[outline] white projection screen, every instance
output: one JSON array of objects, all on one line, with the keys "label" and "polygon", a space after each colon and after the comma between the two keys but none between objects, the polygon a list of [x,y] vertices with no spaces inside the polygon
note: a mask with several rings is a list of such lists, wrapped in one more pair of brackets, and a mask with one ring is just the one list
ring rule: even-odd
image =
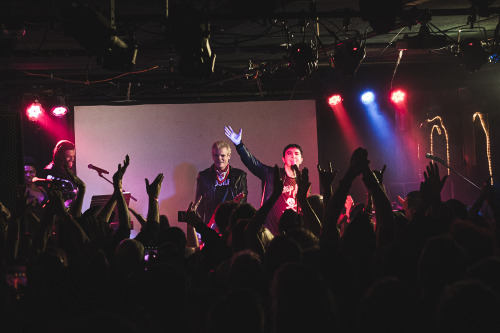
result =
[{"label": "white projection screen", "polygon": [[[77,173],[87,186],[83,207],[84,211],[90,207],[91,196],[112,194],[113,186],[88,167],[90,163],[110,172],[105,177],[111,181],[118,164],[123,162],[126,154],[130,155],[130,165],[123,179],[123,188],[138,200],[131,200],[129,206],[146,217],[148,206],[148,199],[145,188],[145,178],[152,182],[159,172],[165,175],[159,199],[160,213],[167,215],[171,225],[186,230],[185,224],[177,221],[177,211],[186,209],[195,198],[197,172],[212,166],[211,147],[216,140],[227,140],[232,148],[230,164],[247,172],[248,190],[248,202],[259,208],[261,201],[261,182],[242,163],[233,145],[224,133],[224,126],[229,125],[236,131],[242,128],[242,140],[255,157],[265,164],[283,166],[282,157],[283,148],[290,143],[298,143],[304,150],[304,161],[302,166],[310,169],[311,193],[319,193],[317,165],[318,161],[317,133],[315,101],[311,100],[293,101],[234,102],[224,103],[181,104],[74,106],[74,114]],[[141,226],[135,222],[131,237],[135,237]]]}]

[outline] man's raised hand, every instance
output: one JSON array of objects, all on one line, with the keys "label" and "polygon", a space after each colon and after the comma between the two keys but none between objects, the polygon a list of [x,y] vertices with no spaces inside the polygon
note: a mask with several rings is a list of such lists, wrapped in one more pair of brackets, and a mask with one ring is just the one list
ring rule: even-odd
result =
[{"label": "man's raised hand", "polygon": [[121,164],[118,164],[118,169],[113,176],[113,184],[115,188],[121,190],[122,188],[122,180],[126,170],[128,167],[130,159],[129,160],[129,155],[127,154],[123,163],[123,167]]},{"label": "man's raised hand", "polygon": [[158,199],[164,177],[163,173],[159,173],[161,174],[158,174],[154,181],[150,184],[148,179],[146,177],[145,180],[146,186],[146,190],[148,195],[154,197],[152,198]]},{"label": "man's raised hand", "polygon": [[331,185],[333,182],[338,172],[338,170],[333,170],[331,162],[329,162],[329,164],[328,168],[322,168],[318,163],[317,167],[319,174],[320,182],[325,188]]},{"label": "man's raised hand", "polygon": [[234,132],[234,130],[230,127],[232,126],[225,126],[225,134],[235,145],[239,145],[241,143],[242,135],[242,129],[239,130],[239,133]]}]

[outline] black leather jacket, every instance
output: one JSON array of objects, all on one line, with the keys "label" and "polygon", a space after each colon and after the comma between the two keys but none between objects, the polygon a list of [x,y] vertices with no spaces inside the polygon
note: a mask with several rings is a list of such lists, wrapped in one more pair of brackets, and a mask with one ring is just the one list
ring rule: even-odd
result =
[{"label": "black leather jacket", "polygon": [[[262,163],[254,156],[250,152],[242,142],[235,147],[243,163],[249,170],[249,171],[260,179],[262,184],[262,192],[261,205],[269,199],[274,189],[273,185],[274,183],[274,168]],[[279,234],[278,228],[279,220],[279,216],[272,217],[269,213],[265,221],[265,227],[275,235]],[[286,173],[284,168],[280,168],[280,176],[283,181]]]},{"label": "black leather jacket", "polygon": [[[198,211],[206,225],[209,222],[216,208],[221,202],[215,202],[216,180],[216,173],[214,165],[198,173],[197,181],[196,198],[203,197],[198,207]],[[245,194],[244,198],[239,202],[246,202],[247,194],[248,196],[246,173],[242,170],[229,166],[230,169],[228,177],[229,181],[229,186],[224,201],[229,201],[241,193]]]},{"label": "black leather jacket", "polygon": [[[273,187],[274,177],[274,168],[265,164],[261,163],[258,159],[254,157],[242,142],[235,147],[244,165],[249,169],[251,173],[258,177],[262,182],[262,192],[261,205],[268,200],[274,189]],[[285,179],[285,169],[280,167],[280,175],[281,179]]]}]

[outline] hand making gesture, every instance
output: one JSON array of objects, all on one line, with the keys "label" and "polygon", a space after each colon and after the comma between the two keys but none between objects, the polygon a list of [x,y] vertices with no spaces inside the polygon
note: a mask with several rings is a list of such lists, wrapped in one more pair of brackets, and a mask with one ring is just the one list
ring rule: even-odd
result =
[{"label": "hand making gesture", "polygon": [[122,187],[122,180],[127,168],[128,168],[130,159],[129,160],[129,155],[127,154],[123,163],[123,167],[121,164],[118,164],[118,169],[113,176],[113,183],[115,190],[119,190],[121,193]]},{"label": "hand making gesture", "polygon": [[163,173],[159,173],[161,174],[158,174],[154,181],[150,184],[148,179],[146,178],[145,177],[146,188],[147,194],[151,197],[158,199],[164,177]]},{"label": "hand making gesture", "polygon": [[240,129],[238,133],[234,132],[232,128],[229,126],[225,126],[225,134],[235,145],[239,145],[241,143],[242,135],[242,129]]}]

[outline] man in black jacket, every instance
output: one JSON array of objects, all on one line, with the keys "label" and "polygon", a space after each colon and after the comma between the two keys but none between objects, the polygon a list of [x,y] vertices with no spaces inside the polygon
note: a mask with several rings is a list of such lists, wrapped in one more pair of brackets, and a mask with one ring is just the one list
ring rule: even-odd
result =
[{"label": "man in black jacket", "polygon": [[201,201],[198,207],[198,211],[205,224],[209,224],[217,206],[223,202],[235,199],[245,203],[248,194],[247,187],[246,173],[242,170],[229,166],[229,160],[231,156],[231,148],[227,142],[223,141],[216,141],[212,147],[212,157],[214,162],[212,166],[202,171],[198,174],[197,183],[196,198],[202,197]]},{"label": "man in black jacket", "polygon": [[[274,205],[267,217],[265,223],[265,227],[275,236],[279,234],[279,220],[281,216],[286,209],[291,209],[297,212],[298,208],[296,196],[298,188],[295,179],[296,175],[293,169],[295,165],[298,169],[303,161],[302,152],[302,148],[296,144],[289,144],[284,148],[282,160],[284,164],[284,168],[280,168],[280,175],[284,185],[282,196]],[[242,134],[241,128],[237,134],[230,126],[225,126],[225,135],[236,145],[236,149],[244,165],[256,176],[262,181],[263,191],[261,206],[267,200],[273,191],[273,167],[262,163],[256,158],[250,152],[241,140]]]}]

